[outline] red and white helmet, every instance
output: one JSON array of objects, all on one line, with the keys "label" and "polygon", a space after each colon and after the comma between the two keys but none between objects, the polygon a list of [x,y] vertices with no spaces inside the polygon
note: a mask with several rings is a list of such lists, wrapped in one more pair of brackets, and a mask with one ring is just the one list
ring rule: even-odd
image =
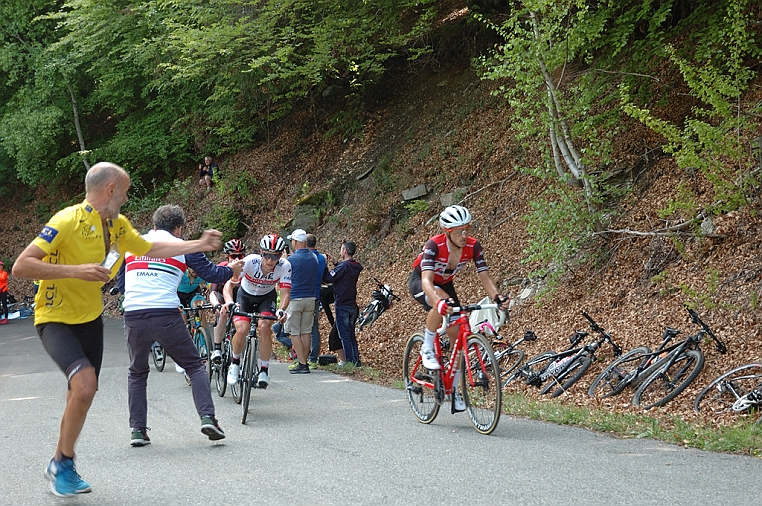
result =
[{"label": "red and white helmet", "polygon": [[279,235],[275,234],[270,234],[263,236],[259,243],[260,249],[265,252],[277,253],[281,252],[285,249],[286,245],[284,240]]},{"label": "red and white helmet", "polygon": [[225,254],[229,254],[244,253],[246,248],[244,244],[241,240],[237,239],[231,239],[224,244],[223,251]]}]

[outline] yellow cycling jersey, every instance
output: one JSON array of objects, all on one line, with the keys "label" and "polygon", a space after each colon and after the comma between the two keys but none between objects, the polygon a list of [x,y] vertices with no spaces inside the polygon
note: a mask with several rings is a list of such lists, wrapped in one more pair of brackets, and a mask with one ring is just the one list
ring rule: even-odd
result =
[{"label": "yellow cycling jersey", "polygon": [[[103,222],[98,212],[86,200],[81,203],[61,210],[52,217],[32,243],[47,254],[42,260],[53,264],[74,265],[94,263],[99,264],[103,261],[107,253],[104,239]],[[95,320],[102,312],[103,306],[101,289],[104,283],[81,280],[76,278],[61,278],[52,280],[41,280],[39,289],[35,299],[35,325],[51,322],[74,324],[85,323]],[[111,279],[116,275],[124,257],[124,252],[129,251],[137,255],[144,255],[149,251],[152,245],[135,230],[127,218],[120,214],[116,220],[107,220],[110,244],[117,243],[121,257],[111,269]]]}]

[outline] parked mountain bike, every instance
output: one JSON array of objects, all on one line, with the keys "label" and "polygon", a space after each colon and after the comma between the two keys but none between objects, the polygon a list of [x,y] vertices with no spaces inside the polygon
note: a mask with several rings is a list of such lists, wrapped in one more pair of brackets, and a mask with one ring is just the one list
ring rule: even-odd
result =
[{"label": "parked mountain bike", "polygon": [[647,409],[664,405],[678,395],[698,376],[704,365],[704,355],[698,344],[708,335],[714,340],[717,351],[723,354],[727,352],[726,346],[699,317],[693,309],[686,308],[691,317],[692,322],[702,328],[699,332],[672,346],[663,349],[660,358],[650,374],[643,379],[636,389],[632,399],[632,404]]},{"label": "parked mountain bike", "polygon": [[581,378],[590,366],[595,358],[595,353],[605,343],[609,343],[612,347],[615,356],[619,356],[622,351],[620,346],[612,341],[611,336],[590,317],[584,310],[581,314],[587,319],[592,330],[599,334],[599,338],[587,344],[579,346],[583,339],[591,334],[587,332],[578,330],[570,338],[570,347],[559,353],[552,351],[544,352],[529,360],[519,368],[504,382],[504,386],[517,379],[523,379],[525,384],[541,388],[541,394],[551,393],[552,397],[557,397],[566,391]]},{"label": "parked mountain bike", "polygon": [[[224,337],[221,346],[221,355],[219,363],[211,360],[207,360],[207,370],[210,381],[214,381],[218,396],[224,397],[227,387],[227,372],[232,360],[232,347],[231,343],[232,337],[235,332],[235,328],[233,324],[233,312],[230,310],[225,326]],[[217,325],[221,324],[218,320]]]},{"label": "parked mountain bike", "polygon": [[243,351],[241,355],[240,372],[238,382],[230,386],[235,402],[241,404],[242,410],[242,416],[241,423],[245,425],[247,417],[251,392],[252,388],[260,388],[258,383],[259,367],[257,356],[259,352],[259,339],[257,335],[257,324],[259,319],[278,321],[275,316],[268,316],[257,313],[251,313],[241,312],[236,308],[230,311],[232,316],[243,316],[248,317],[251,321],[250,329],[246,339]]},{"label": "parked mountain bike", "polygon": [[[191,307],[182,307],[180,308],[185,314],[187,321],[187,326],[189,333],[192,337],[195,346],[203,362],[206,364],[212,344],[208,331],[202,324],[201,311],[214,309],[214,305],[208,304],[194,306],[193,303],[194,298],[191,302]],[[185,373],[186,384],[191,385],[190,377]]]},{"label": "parked mountain bike", "polygon": [[[736,368],[721,375],[713,380],[699,393],[694,402],[694,411],[699,412],[708,412],[712,414],[754,412],[759,413],[762,408],[762,363],[751,363]],[[762,423],[762,416],[756,421],[758,425]]]},{"label": "parked mountain bike", "polygon": [[362,309],[358,315],[356,322],[357,331],[361,331],[365,326],[370,327],[384,311],[390,308],[390,307],[395,300],[401,300],[398,296],[394,294],[390,285],[381,283],[378,279],[374,277],[374,281],[378,284],[372,293],[372,300],[368,303],[366,307]]},{"label": "parked mountain bike", "polygon": [[[467,312],[483,309],[499,310],[498,304],[472,304],[453,308],[453,314],[460,316],[451,324],[459,326],[458,336],[448,358],[438,338],[434,340],[436,356],[442,366],[442,370],[427,370],[422,366],[420,351],[424,338],[422,333],[416,332],[408,340],[403,360],[403,373],[408,401],[415,416],[424,424],[432,423],[446,399],[450,395],[451,411],[455,413],[454,400],[457,386],[455,378],[459,378],[460,387],[469,417],[476,430],[483,434],[489,434],[495,430],[500,418],[502,402],[499,369],[489,340],[482,335],[472,333]],[[500,310],[500,323],[504,322],[505,314]],[[444,318],[443,329],[447,326],[448,318]]]}]

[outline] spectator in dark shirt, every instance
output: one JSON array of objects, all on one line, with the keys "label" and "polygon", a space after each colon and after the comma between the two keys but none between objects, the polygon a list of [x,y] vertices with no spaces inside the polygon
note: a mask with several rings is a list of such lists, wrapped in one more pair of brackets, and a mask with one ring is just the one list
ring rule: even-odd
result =
[{"label": "spectator in dark shirt", "polygon": [[206,156],[203,163],[199,165],[199,185],[203,188],[208,192],[211,188],[212,184],[212,179],[214,175],[214,170],[218,168],[217,164],[213,163],[211,156]]},{"label": "spectator in dark shirt", "polygon": [[287,258],[292,267],[290,303],[287,310],[288,318],[286,327],[290,335],[294,350],[297,355],[298,364],[289,372],[293,374],[301,374],[310,372],[307,362],[310,350],[311,338],[310,334],[313,325],[316,294],[316,280],[319,276],[318,269],[318,261],[316,255],[306,247],[307,235],[303,229],[297,229],[286,238],[291,240],[294,253]]},{"label": "spectator in dark shirt", "polygon": [[318,357],[320,354],[320,346],[321,342],[319,330],[319,324],[320,298],[322,283],[322,275],[326,266],[326,261],[325,256],[320,253],[316,248],[317,238],[312,234],[307,234],[306,238],[306,247],[312,251],[316,255],[318,262],[318,267],[316,281],[314,319],[311,334],[311,342],[310,351],[308,357],[308,364],[311,366],[317,366]]},{"label": "spectator in dark shirt", "polygon": [[[341,247],[340,253],[341,261],[335,264],[334,268],[330,271],[326,268],[323,277],[324,282],[334,284],[335,302],[335,313],[336,325],[343,349],[346,362],[361,366],[358,346],[355,334],[355,323],[359,311],[356,300],[357,292],[357,282],[363,266],[353,258],[356,251],[356,244],[351,241],[345,241]],[[327,261],[333,264],[333,259],[330,254],[326,254]]]}]

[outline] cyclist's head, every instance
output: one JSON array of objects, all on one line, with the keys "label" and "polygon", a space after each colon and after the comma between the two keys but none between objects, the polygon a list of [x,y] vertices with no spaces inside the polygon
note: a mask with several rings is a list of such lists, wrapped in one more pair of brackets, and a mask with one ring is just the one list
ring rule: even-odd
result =
[{"label": "cyclist's head", "polygon": [[441,228],[448,230],[469,225],[472,218],[471,214],[467,208],[459,205],[451,205],[444,209],[440,214],[439,221]]},{"label": "cyclist's head", "polygon": [[279,235],[275,234],[270,234],[263,236],[259,243],[260,248],[263,253],[282,253],[286,246],[285,241]]},{"label": "cyclist's head", "polygon": [[171,233],[179,227],[184,226],[186,221],[183,210],[179,206],[173,205],[161,205],[154,213],[152,219],[155,230],[163,230]]},{"label": "cyclist's head", "polygon": [[224,244],[223,252],[233,259],[238,259],[242,258],[245,254],[245,245],[241,240],[237,239],[231,239]]}]

